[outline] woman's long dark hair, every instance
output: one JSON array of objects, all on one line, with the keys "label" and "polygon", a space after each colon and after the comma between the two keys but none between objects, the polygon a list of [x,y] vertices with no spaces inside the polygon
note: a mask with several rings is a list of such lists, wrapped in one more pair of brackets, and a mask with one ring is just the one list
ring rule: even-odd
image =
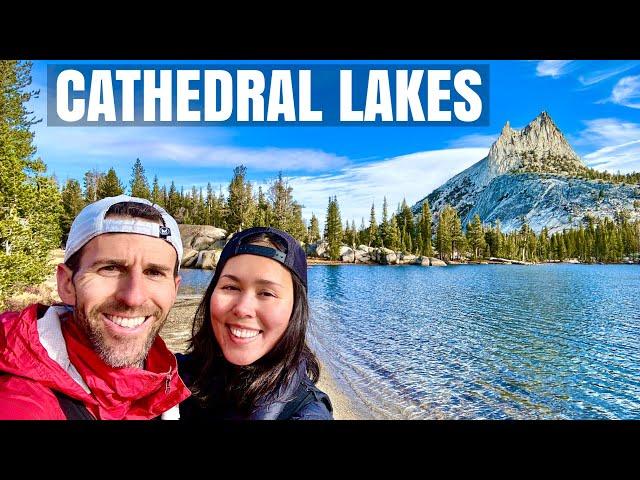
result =
[{"label": "woman's long dark hair", "polygon": [[[320,369],[318,360],[306,343],[306,333],[309,316],[309,306],[305,287],[297,276],[292,273],[294,302],[289,323],[283,335],[269,352],[252,364],[244,366],[236,366],[226,360],[214,334],[211,321],[210,301],[222,271],[217,269],[196,312],[192,328],[192,336],[189,342],[189,349],[196,369],[191,389],[195,398],[204,406],[222,401],[212,395],[212,379],[217,376],[224,378],[226,399],[234,404],[241,412],[248,414],[263,400],[269,397],[276,398],[293,379],[301,362],[305,362],[307,373],[315,384],[320,377]],[[268,234],[259,234],[247,239],[245,243],[269,243],[279,250],[284,251],[277,239]]]}]

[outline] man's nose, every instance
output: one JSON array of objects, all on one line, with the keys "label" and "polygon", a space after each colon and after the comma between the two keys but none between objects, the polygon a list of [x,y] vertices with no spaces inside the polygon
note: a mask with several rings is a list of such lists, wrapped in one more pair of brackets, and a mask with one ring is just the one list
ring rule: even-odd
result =
[{"label": "man's nose", "polygon": [[131,270],[121,280],[115,297],[121,302],[131,307],[135,307],[143,305],[148,300],[148,294],[144,276],[142,272],[138,272]]},{"label": "man's nose", "polygon": [[236,297],[236,301],[233,307],[233,314],[239,318],[248,318],[255,316],[255,297],[252,293],[247,291],[243,291]]}]

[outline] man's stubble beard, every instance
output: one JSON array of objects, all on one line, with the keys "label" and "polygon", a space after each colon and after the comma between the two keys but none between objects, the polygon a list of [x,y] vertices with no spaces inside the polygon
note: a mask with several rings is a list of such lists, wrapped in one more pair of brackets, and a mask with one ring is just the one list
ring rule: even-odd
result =
[{"label": "man's stubble beard", "polygon": [[[74,312],[74,319],[86,334],[94,350],[106,365],[115,368],[128,367],[143,368],[146,357],[158,334],[168,317],[168,312],[163,315],[162,310],[156,307],[150,308],[129,308],[115,301],[107,301],[93,308],[86,317],[83,306],[77,303]],[[140,338],[126,340],[121,337],[108,337],[100,313],[105,311],[112,313],[116,312],[124,316],[152,316],[156,319],[145,339],[142,348],[138,347]],[[130,344],[127,349],[122,347],[126,344]]]}]

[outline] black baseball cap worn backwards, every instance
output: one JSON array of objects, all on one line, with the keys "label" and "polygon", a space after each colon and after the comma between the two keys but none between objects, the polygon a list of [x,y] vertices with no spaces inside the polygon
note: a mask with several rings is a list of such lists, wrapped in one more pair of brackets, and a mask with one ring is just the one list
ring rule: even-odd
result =
[{"label": "black baseball cap worn backwards", "polygon": [[[304,251],[297,240],[287,233],[272,227],[253,227],[237,233],[228,241],[223,250],[216,266],[216,277],[219,277],[227,261],[232,257],[243,254],[248,254],[266,257],[278,262],[282,264],[298,277],[307,291],[307,264],[306,255]],[[283,252],[274,248],[260,245],[256,245],[248,243],[252,237],[261,234],[266,234],[276,239],[286,251]]]}]

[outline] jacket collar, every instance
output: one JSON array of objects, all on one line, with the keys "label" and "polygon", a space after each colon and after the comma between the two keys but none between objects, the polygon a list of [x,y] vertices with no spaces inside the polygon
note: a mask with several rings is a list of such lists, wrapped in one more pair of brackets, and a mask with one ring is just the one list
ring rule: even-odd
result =
[{"label": "jacket collar", "polygon": [[[0,315],[0,371],[36,381],[47,387],[82,401],[97,419],[150,419],[158,416],[188,397],[191,394],[177,374],[176,359],[158,335],[149,352],[145,369],[123,368],[112,368],[106,365],[91,348],[88,340],[71,319],[72,309],[55,310],[54,321],[48,318],[46,339],[41,340],[39,333],[38,317],[47,317],[48,311],[46,306],[34,304],[19,313],[11,312]],[[65,363],[64,358],[68,358],[90,390],[89,394],[72,376],[65,365],[61,365],[58,361]]]},{"label": "jacket collar", "polygon": [[99,419],[149,419],[160,415],[165,411],[187,398],[190,393],[177,374],[177,363],[175,357],[167,348],[161,338],[157,336],[148,353],[144,368],[113,368],[104,363],[94,350],[82,329],[74,321],[65,320],[62,324],[62,329],[70,359],[91,390],[95,402],[87,407]]}]

